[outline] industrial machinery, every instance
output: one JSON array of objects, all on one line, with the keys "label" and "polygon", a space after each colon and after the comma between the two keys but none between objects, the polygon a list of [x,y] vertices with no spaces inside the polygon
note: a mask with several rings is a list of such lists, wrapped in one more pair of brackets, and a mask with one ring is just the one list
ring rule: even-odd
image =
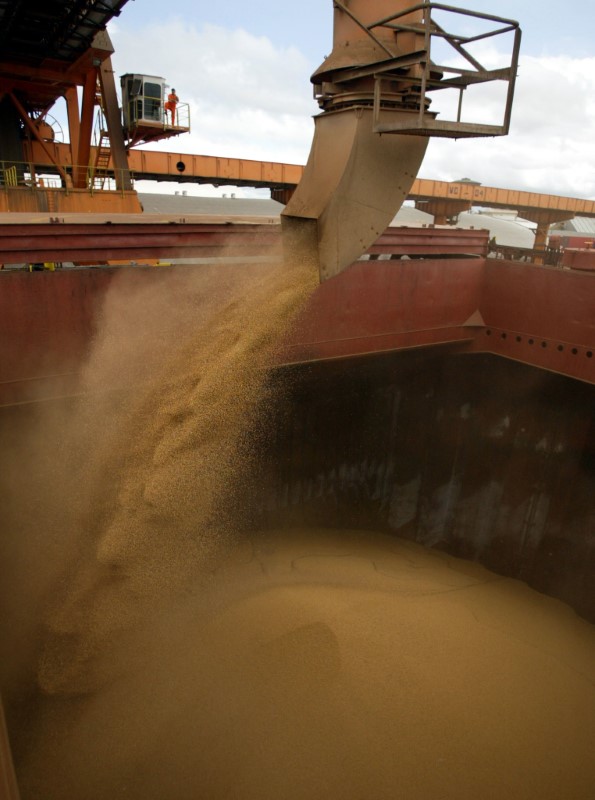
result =
[{"label": "industrial machinery", "polygon": [[[322,281],[338,273],[365,251],[386,228],[410,190],[423,159],[430,136],[467,137],[504,135],[508,132],[516,74],[521,33],[516,21],[457,9],[427,0],[412,6],[409,0],[354,0],[348,4],[334,0],[334,39],[332,52],[311,77],[322,113],[315,119],[315,134],[304,176],[282,216],[289,254],[296,250],[318,264]],[[502,80],[507,86],[503,118],[500,124],[488,125],[463,120],[463,93],[470,85]],[[511,60],[505,68],[487,70],[468,49],[473,42],[513,33]],[[499,24],[499,28],[465,36],[448,33],[432,16],[432,11],[442,11]],[[452,121],[438,119],[430,104],[430,93],[450,89],[458,93],[457,115]],[[436,38],[454,48],[463,63],[438,65],[433,61],[432,42]]]},{"label": "industrial machinery", "polygon": [[189,107],[187,103],[176,102],[174,110],[168,115],[168,105],[165,79],[160,77],[137,74],[126,74],[121,77],[122,110],[123,126],[128,148],[140,143],[153,141],[189,131],[190,127]]},{"label": "industrial machinery", "polygon": [[[123,76],[124,108],[120,110],[111,60],[113,47],[105,28],[108,22],[119,13],[126,1],[88,2],[78,0],[73,3],[56,3],[46,10],[42,4],[12,2],[0,4],[0,211],[35,212],[139,212],[141,208],[133,188],[128,159],[128,149],[136,144],[176,136],[189,130],[188,105],[178,104],[175,124],[166,120],[164,104],[165,79],[141,75]],[[55,148],[48,113],[61,97],[65,100],[68,120],[69,142],[65,150]],[[83,99],[79,105],[79,90]]]},{"label": "industrial machinery", "polygon": [[[595,273],[487,258],[487,232],[473,231],[462,237],[450,229],[385,230],[411,188],[431,136],[461,137],[505,135],[509,126],[521,33],[515,21],[413,0],[334,0],[334,49],[311,78],[320,107],[308,166],[281,219],[285,252],[314,260],[323,282],[312,295],[280,355],[279,372],[290,371],[295,379],[287,382],[291,413],[268,438],[270,453],[261,478],[262,496],[253,504],[269,515],[264,525],[315,523],[378,528],[487,565],[565,602],[591,621],[595,619],[592,587],[595,426],[593,422]],[[165,79],[135,73],[123,77],[124,128],[118,107],[105,25],[125,5],[125,0],[73,3],[48,7],[16,2],[0,4],[0,145],[3,163],[0,211],[45,211],[44,222],[3,221],[2,244],[15,260],[18,251],[34,262],[60,260],[65,249],[85,262],[94,248],[106,260],[144,256],[216,258],[238,239],[238,256],[278,252],[281,236],[275,221],[152,220],[118,212],[139,210],[128,158],[129,145],[179,133],[184,125],[169,125],[164,115]],[[13,418],[48,400],[69,403],[92,338],[97,309],[119,269],[8,271],[0,276],[0,424],[13,431]],[[502,84],[503,118],[490,124],[468,120],[463,103],[467,91],[491,82]],[[509,64],[488,70],[470,47],[497,35],[513,39]],[[47,112],[58,95],[66,97],[70,126],[70,144],[56,146],[46,125]],[[0,705],[0,795],[16,800],[18,791]],[[449,185],[449,201],[499,203],[484,186]],[[473,35],[447,33],[441,14],[469,17],[486,27]],[[142,288],[177,268],[138,269],[126,272],[132,286]],[[161,153],[167,165],[159,172],[191,178],[195,166],[184,158]],[[106,147],[92,147],[92,124],[98,96],[105,115]],[[36,180],[37,165],[43,160],[62,185],[50,191]],[[115,179],[117,191],[93,189],[99,165]],[[102,220],[64,219],[63,211],[108,211]],[[543,215],[575,215],[576,206],[543,210]],[[365,250],[395,260],[356,261]],[[229,164],[217,164],[220,183],[229,180]],[[457,98],[449,107],[440,99],[450,92]],[[298,182],[281,175],[280,188]]]},{"label": "industrial machinery", "polygon": [[[323,280],[339,272],[365,251],[385,229],[412,187],[431,136],[465,137],[506,135],[509,126],[521,34],[516,21],[459,9],[426,0],[413,6],[410,0],[354,0],[348,4],[335,0],[333,50],[311,78],[322,113],[316,117],[312,150],[302,180],[282,216],[288,255],[298,251],[316,262]],[[113,48],[104,27],[125,6],[123,2],[82,4],[77,14],[69,14],[66,5],[48,27],[46,15],[27,5],[13,3],[0,8],[3,53],[0,59],[0,210],[65,212],[76,211],[140,212],[133,186],[128,155],[131,146],[181,134],[191,129],[187,104],[177,102],[176,115],[168,120],[165,79],[136,73],[121,76],[122,111],[118,104],[111,60]],[[463,100],[465,89],[497,80],[505,86],[503,117],[492,124],[467,121]],[[67,100],[69,135],[69,150],[55,148],[47,134],[46,115],[60,96]],[[512,38],[510,61],[505,66],[487,69],[471,47],[495,36]],[[477,33],[450,34],[435,15],[462,18],[481,24]],[[454,119],[448,120],[429,97],[450,92],[457,94]],[[30,46],[28,31],[38,32],[40,45]],[[58,175],[59,185],[47,186],[46,174]],[[457,57],[444,59],[445,49]],[[77,92],[83,90],[80,112]]]}]

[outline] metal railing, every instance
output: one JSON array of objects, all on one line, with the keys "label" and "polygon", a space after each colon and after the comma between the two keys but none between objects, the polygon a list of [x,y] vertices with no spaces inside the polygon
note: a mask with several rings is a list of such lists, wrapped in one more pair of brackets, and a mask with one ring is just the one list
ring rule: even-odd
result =
[{"label": "metal railing", "polygon": [[2,169],[2,175],[0,178],[0,182],[4,185],[10,187],[16,187],[18,184],[18,175],[16,166],[13,166]]},{"label": "metal railing", "polygon": [[[97,171],[93,164],[81,166],[74,164],[65,164],[60,166],[66,172],[66,181],[60,176],[58,166],[51,163],[14,162],[0,161],[0,189],[6,189],[28,191],[41,191],[45,192],[58,191],[69,193],[76,191],[86,191],[92,194],[101,191],[124,191],[116,187],[124,185],[124,178],[130,176],[130,171],[125,169],[117,170],[111,166],[107,169],[102,177],[102,185],[98,186],[96,181]],[[82,187],[74,187],[74,174],[86,176],[86,185]]]},{"label": "metal railing", "polygon": [[562,267],[563,248],[546,246],[545,248],[529,248],[506,245],[499,245],[490,241],[488,249],[488,253],[494,258],[510,261],[515,261],[531,263],[540,263],[547,266],[558,267]]},{"label": "metal railing", "polygon": [[[167,127],[181,127],[190,129],[190,108],[188,103],[177,103],[175,111],[175,118],[173,126],[171,123],[171,114],[165,109],[165,118],[164,123]],[[170,118],[168,122],[168,117]]]},{"label": "metal railing", "polygon": [[[521,32],[518,22],[488,14],[457,8],[440,3],[424,2],[369,26],[373,29],[377,27],[388,27],[397,32],[409,32],[424,33],[423,55],[420,61],[422,77],[413,76],[409,79],[413,85],[419,86],[419,110],[415,125],[405,121],[391,127],[399,132],[418,133],[423,135],[455,137],[471,137],[505,135],[509,130],[521,39]],[[464,92],[469,86],[494,81],[504,81],[508,85],[502,120],[499,125],[462,122]],[[488,70],[465,47],[475,42],[504,35],[511,32],[515,33],[509,67]],[[498,24],[498,28],[471,36],[449,33],[432,18],[432,9]],[[427,114],[426,109],[429,104],[427,96],[428,91],[453,89],[458,92],[457,115],[455,120],[438,120]],[[470,65],[471,70],[432,62],[432,40],[439,37]],[[375,130],[382,132],[385,127],[381,119],[381,105],[383,74],[375,76],[376,85],[374,110]],[[399,18],[417,11],[423,12],[423,26],[409,25],[398,22]]]},{"label": "metal railing", "polygon": [[[521,32],[518,22],[497,16],[454,7],[426,0],[369,24],[364,23],[340,0],[334,0],[334,5],[352,19],[386,54],[386,58],[367,65],[338,69],[330,80],[336,85],[344,86],[363,78],[374,79],[373,111],[374,129],[375,133],[401,133],[454,138],[506,135],[509,130],[521,39]],[[463,121],[463,106],[464,92],[469,86],[499,81],[507,85],[502,118],[498,125]],[[497,69],[488,69],[467,49],[470,44],[513,33],[513,40],[508,65]],[[495,23],[498,27],[471,35],[449,33],[432,17],[432,10],[470,18],[489,24]],[[437,90],[458,92],[456,119],[437,119],[435,111],[431,113],[429,93]],[[412,51],[400,52],[397,45],[389,48],[375,33],[381,29],[394,31],[396,43],[400,34],[414,35],[415,41]],[[432,44],[437,38],[445,43],[466,66],[440,64],[438,58],[433,61]],[[396,118],[391,112],[404,104],[409,108],[418,112]],[[326,107],[327,99],[322,85],[315,88],[315,95],[322,107]],[[396,83],[403,87],[397,96],[390,87]],[[403,21],[411,15],[418,18],[420,22]]]},{"label": "metal railing", "polygon": [[131,131],[139,127],[149,127],[153,126],[172,130],[177,128],[190,129],[190,108],[188,103],[176,103],[173,121],[171,111],[166,108],[167,103],[160,99],[142,95],[138,95],[129,101],[123,115],[125,129]]}]

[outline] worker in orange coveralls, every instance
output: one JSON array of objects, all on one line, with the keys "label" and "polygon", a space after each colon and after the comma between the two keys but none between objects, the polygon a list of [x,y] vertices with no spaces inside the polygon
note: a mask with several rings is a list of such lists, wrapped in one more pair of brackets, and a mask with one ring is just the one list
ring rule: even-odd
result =
[{"label": "worker in orange coveralls", "polygon": [[171,123],[173,127],[175,124],[175,117],[176,107],[179,100],[175,88],[172,88],[171,92],[169,93],[167,101],[165,104],[166,113],[169,110],[171,114]]}]

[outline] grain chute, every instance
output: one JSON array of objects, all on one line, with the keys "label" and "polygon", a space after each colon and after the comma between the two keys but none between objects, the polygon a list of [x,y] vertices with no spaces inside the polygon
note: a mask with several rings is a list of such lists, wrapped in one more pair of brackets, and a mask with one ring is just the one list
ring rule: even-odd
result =
[{"label": "grain chute", "polygon": [[[410,5],[410,0],[334,0],[334,49],[311,77],[321,112],[315,119],[315,132],[304,176],[282,215],[285,249],[288,257],[306,258],[317,264],[323,281],[341,272],[362,254],[386,228],[406,197],[420,167],[431,135],[451,138],[506,135],[509,126],[521,33],[517,22],[431,2]],[[499,81],[506,85],[503,117],[496,125],[465,121],[463,93],[470,85]],[[513,34],[510,59],[505,67],[487,69],[468,48],[493,36]],[[439,119],[437,112],[430,109],[429,92],[449,89],[458,93],[454,120]],[[462,15],[481,28],[468,35],[450,34],[433,16]],[[439,65],[432,57],[432,40],[439,39],[438,51],[454,50],[455,60]],[[495,23],[500,27],[485,30]]]}]

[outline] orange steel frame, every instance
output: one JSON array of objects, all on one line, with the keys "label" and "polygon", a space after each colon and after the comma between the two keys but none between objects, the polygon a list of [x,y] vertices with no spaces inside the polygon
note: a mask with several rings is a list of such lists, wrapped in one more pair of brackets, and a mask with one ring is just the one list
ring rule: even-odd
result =
[{"label": "orange steel frame", "polygon": [[591,217],[595,217],[595,201],[519,190],[491,187],[464,182],[449,182],[417,178],[414,183],[410,195],[411,200],[441,198],[448,200],[463,200],[473,205],[496,208],[527,210],[539,210]]},{"label": "orange steel frame", "polygon": [[[25,128],[28,138],[23,144],[23,159],[16,159],[13,152],[9,160],[0,162],[0,176],[13,165],[23,174],[29,173],[31,177],[26,186],[21,178],[18,185],[0,189],[0,208],[10,210],[51,211],[44,202],[44,193],[35,191],[37,166],[44,165],[44,172],[59,174],[64,194],[78,189],[66,205],[68,210],[88,211],[96,209],[99,201],[91,194],[84,196],[90,190],[90,178],[97,153],[92,146],[93,125],[96,106],[100,104],[104,113],[109,135],[111,163],[117,189],[131,194],[123,208],[114,203],[114,210],[136,211],[141,209],[132,188],[111,60],[113,49],[106,31],[96,33],[92,46],[73,62],[46,59],[41,67],[0,59],[0,98],[7,98],[18,114]],[[45,139],[39,124],[59,97],[64,97],[66,103],[70,143],[58,148]],[[79,110],[78,89],[82,90],[82,102]],[[67,170],[68,164],[75,165],[73,170]]]},{"label": "orange steel frame", "polygon": [[[303,174],[304,166],[292,164],[181,153],[131,150],[128,154],[129,169],[134,179],[179,182],[206,183],[218,185],[252,186],[291,191],[297,186]],[[595,201],[540,193],[484,186],[463,182],[449,182],[417,178],[414,182],[408,198],[418,201],[440,200],[463,203],[467,209],[474,205],[495,208],[518,209],[524,216],[541,214],[555,218],[569,219],[575,216],[595,217]],[[71,149],[68,145],[55,143],[49,146],[55,161],[68,166],[73,165]],[[26,152],[28,161],[38,164],[47,163],[47,156],[38,143],[33,142]]]}]

